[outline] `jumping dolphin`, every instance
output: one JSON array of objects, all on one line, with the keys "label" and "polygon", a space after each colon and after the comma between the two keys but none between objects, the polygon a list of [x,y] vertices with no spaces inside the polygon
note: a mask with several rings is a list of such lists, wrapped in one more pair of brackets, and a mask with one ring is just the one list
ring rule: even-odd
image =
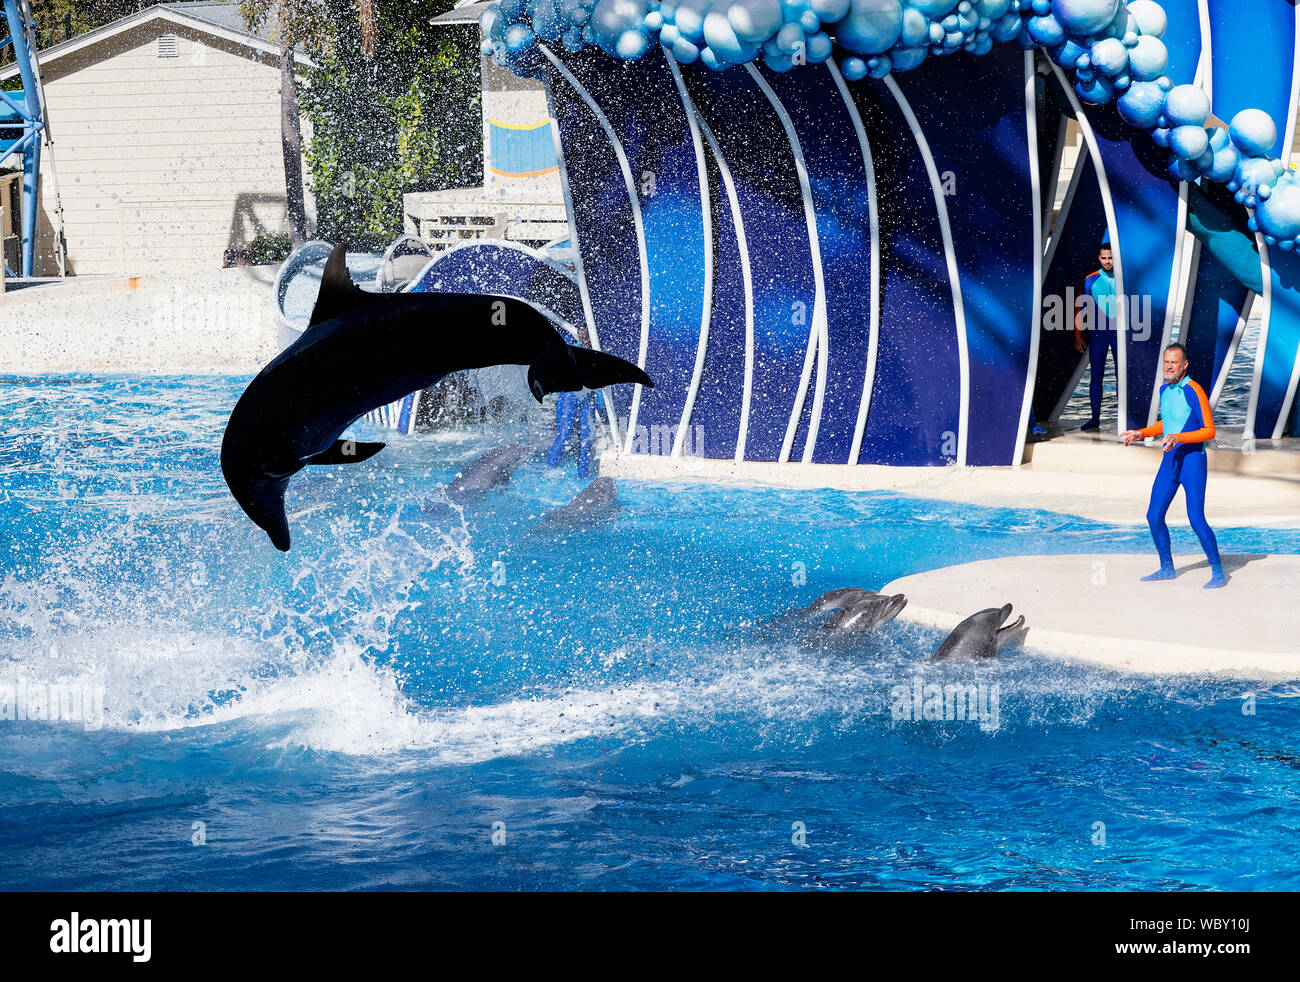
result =
[{"label": "jumping dolphin", "polygon": [[652,388],[652,380],[636,366],[608,354],[566,344],[558,330],[531,305],[510,297],[448,293],[372,294],[358,289],[346,269],[344,244],[338,244],[326,262],[317,300],[306,332],[265,367],[243,392],[232,412],[222,441],[221,466],[228,486],[239,505],[281,551],[289,551],[291,541],[283,498],[290,478],[308,464],[356,463],[375,455],[385,444],[339,440],[342,430],[366,413],[429,385],[452,372],[504,364],[529,365],[526,381],[538,402],[548,393],[634,382]]},{"label": "jumping dolphin", "polygon": [[447,488],[448,497],[459,500],[475,497],[498,485],[507,483],[519,463],[533,455],[535,449],[521,444],[513,444],[495,448],[485,453],[466,466],[450,483]]},{"label": "jumping dolphin", "polygon": [[612,479],[607,477],[598,477],[581,491],[568,504],[544,514],[540,524],[545,527],[554,528],[572,528],[592,524],[605,518],[615,510],[616,485]]},{"label": "jumping dolphin", "polygon": [[990,608],[979,611],[963,620],[951,633],[934,653],[931,660],[989,659],[997,657],[999,642],[1008,640],[1008,636],[1024,627],[1025,618],[1022,614],[1016,622],[1002,626],[1011,615],[1013,605],[1007,604],[1000,608]]},{"label": "jumping dolphin", "polygon": [[893,620],[907,604],[907,598],[903,594],[891,595],[879,595],[873,593],[860,598],[845,607],[825,626],[827,630],[844,631],[867,631]]}]

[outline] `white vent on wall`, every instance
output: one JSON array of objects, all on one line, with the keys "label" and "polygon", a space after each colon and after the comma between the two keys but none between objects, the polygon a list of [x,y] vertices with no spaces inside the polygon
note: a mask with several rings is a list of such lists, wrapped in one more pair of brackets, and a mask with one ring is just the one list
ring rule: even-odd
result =
[{"label": "white vent on wall", "polygon": [[173,58],[178,57],[178,48],[177,37],[173,34],[166,34],[159,37],[157,43],[157,58]]}]

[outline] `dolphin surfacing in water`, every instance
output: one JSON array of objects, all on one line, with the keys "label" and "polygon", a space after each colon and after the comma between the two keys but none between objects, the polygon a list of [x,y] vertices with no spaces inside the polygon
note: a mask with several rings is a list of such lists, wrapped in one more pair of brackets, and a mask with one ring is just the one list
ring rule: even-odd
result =
[{"label": "dolphin surfacing in water", "polygon": [[497,486],[508,483],[515,469],[521,462],[534,454],[534,448],[521,444],[512,444],[495,448],[486,452],[466,466],[447,486],[447,495],[454,500],[463,501],[477,497]]},{"label": "dolphin surfacing in water", "polygon": [[767,623],[778,624],[791,620],[824,621],[822,627],[828,631],[868,631],[894,619],[907,604],[907,598],[900,593],[895,597],[888,597],[860,587],[841,587],[819,597],[808,605],[780,615]]},{"label": "dolphin surfacing in water", "polygon": [[820,596],[809,605],[793,613],[799,615],[821,614],[829,611],[844,610],[869,597],[878,596],[876,591],[853,587],[849,587],[830,591]]},{"label": "dolphin surfacing in water", "polygon": [[540,521],[540,527],[552,529],[572,529],[598,523],[613,514],[618,507],[616,500],[617,489],[614,481],[607,477],[598,477],[585,488],[578,492],[569,503],[546,513]]},{"label": "dolphin surfacing in water", "polygon": [[999,652],[999,643],[1007,641],[1024,627],[1025,619],[1022,614],[1014,623],[1006,624],[1011,615],[1013,608],[1010,603],[1000,608],[990,608],[979,611],[960,622],[932,656],[931,661],[996,658]]},{"label": "dolphin surfacing in water", "polygon": [[431,385],[449,373],[503,364],[528,365],[528,386],[539,403],[546,394],[630,382],[653,388],[653,381],[637,366],[608,354],[568,345],[553,324],[528,303],[509,297],[451,293],[372,294],[358,289],[347,271],[343,243],[330,253],[308,329],[255,376],[234,407],[224,434],[221,455],[222,472],[237,503],[281,551],[289,551],[291,539],[283,500],[290,478],[305,466],[362,462],[380,451],[385,444],[339,440],[344,429],[367,412]]},{"label": "dolphin surfacing in water", "polygon": [[887,595],[868,593],[841,608],[838,614],[824,626],[827,630],[846,632],[859,631],[869,631],[891,621],[907,606],[908,600],[903,594]]}]

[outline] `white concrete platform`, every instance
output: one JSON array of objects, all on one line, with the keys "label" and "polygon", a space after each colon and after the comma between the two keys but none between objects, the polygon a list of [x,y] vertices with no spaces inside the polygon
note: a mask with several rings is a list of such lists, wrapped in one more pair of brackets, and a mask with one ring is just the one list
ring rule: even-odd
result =
[{"label": "white concrete platform", "polygon": [[[1160,461],[1160,448],[1076,445],[1067,453],[1040,454],[1047,459],[1018,467],[891,467],[872,465],[771,463],[623,453],[610,449],[601,456],[601,474],[620,479],[667,483],[680,481],[799,489],[824,488],[857,491],[889,491],[920,497],[987,506],[1046,510],[1112,524],[1144,527],[1152,483]],[[1300,455],[1292,451],[1275,451],[1271,454],[1242,455],[1242,471],[1217,468],[1208,481],[1206,513],[1214,528],[1235,527],[1300,528],[1300,472],[1291,468]],[[1182,494],[1172,504],[1166,520],[1170,526],[1189,526]]]},{"label": "white concrete platform", "polygon": [[102,278],[78,277],[0,295],[0,374],[73,373],[254,373],[279,352],[273,284],[278,264],[215,270],[201,273]]},{"label": "white concrete platform", "polygon": [[1179,576],[1173,581],[1140,582],[1159,565],[1154,555],[1093,554],[1009,557],[958,565],[903,577],[881,588],[882,593],[904,593],[910,600],[899,619],[948,631],[976,610],[1012,603],[1016,615],[1024,614],[1028,628],[1023,649],[1032,653],[1103,665],[1117,670],[1156,675],[1219,675],[1249,679],[1300,680],[1300,555],[1224,555],[1228,586],[1213,591],[1202,588],[1210,575],[1203,555],[1174,557]]}]

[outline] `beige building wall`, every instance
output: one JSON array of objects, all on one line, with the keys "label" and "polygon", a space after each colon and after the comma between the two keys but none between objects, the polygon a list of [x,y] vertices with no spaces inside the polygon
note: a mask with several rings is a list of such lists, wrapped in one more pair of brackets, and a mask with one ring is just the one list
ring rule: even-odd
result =
[{"label": "beige building wall", "polygon": [[562,185],[558,171],[548,174],[525,177],[504,176],[493,171],[490,148],[490,122],[509,125],[531,125],[551,118],[544,85],[536,79],[521,79],[507,69],[497,66],[490,57],[481,57],[482,92],[481,96],[484,148],[484,187],[501,186],[522,193],[563,201]]},{"label": "beige building wall", "polygon": [[[71,274],[126,274],[164,270],[187,271],[220,269],[225,249],[243,245],[260,233],[287,231],[280,129],[278,59],[235,43],[174,23],[154,20],[43,65]],[[57,273],[52,251],[51,184],[42,181],[40,276]],[[159,38],[174,35],[175,57],[161,57]]]}]

